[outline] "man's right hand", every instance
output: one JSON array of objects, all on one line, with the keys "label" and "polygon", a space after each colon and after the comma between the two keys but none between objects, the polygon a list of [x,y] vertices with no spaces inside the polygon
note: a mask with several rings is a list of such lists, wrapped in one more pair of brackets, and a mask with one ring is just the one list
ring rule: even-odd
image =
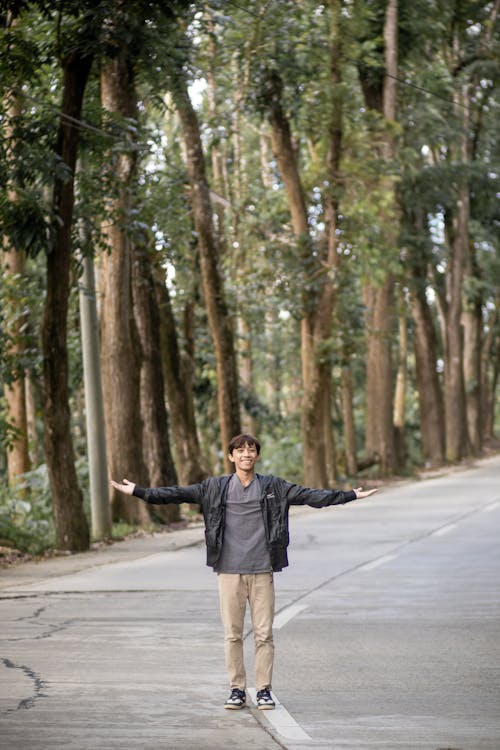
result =
[{"label": "man's right hand", "polygon": [[123,493],[128,495],[132,495],[136,485],[128,480],[124,478],[120,484],[111,479],[111,484],[113,488]]}]

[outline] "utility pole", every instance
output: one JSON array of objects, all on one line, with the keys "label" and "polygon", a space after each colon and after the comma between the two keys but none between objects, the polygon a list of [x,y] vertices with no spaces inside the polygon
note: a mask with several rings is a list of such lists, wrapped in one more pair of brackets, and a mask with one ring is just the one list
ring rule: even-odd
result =
[{"label": "utility pole", "polygon": [[86,414],[87,444],[89,467],[91,506],[91,517],[92,535],[95,540],[111,537],[112,525],[109,498],[109,484],[108,479],[103,400],[99,351],[99,337],[93,259],[90,255],[82,255],[83,274],[81,279],[79,293],[84,379]]}]

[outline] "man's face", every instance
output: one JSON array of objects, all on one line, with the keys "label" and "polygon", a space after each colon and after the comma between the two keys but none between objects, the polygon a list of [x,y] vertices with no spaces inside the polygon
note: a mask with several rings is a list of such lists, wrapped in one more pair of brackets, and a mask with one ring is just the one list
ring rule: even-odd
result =
[{"label": "man's face", "polygon": [[242,447],[234,449],[232,454],[229,454],[229,458],[235,465],[236,470],[238,470],[245,472],[252,472],[259,457],[258,455],[256,446],[245,443]]}]

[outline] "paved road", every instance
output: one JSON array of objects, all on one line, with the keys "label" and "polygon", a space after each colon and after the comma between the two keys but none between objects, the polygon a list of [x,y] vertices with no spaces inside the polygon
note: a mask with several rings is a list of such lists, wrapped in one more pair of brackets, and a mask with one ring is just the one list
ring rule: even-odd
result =
[{"label": "paved road", "polygon": [[[275,712],[227,712],[221,707],[227,692],[214,573],[205,567],[201,528],[112,546],[103,551],[0,572],[0,745],[11,750],[115,750],[200,749],[289,750],[500,750],[500,456],[428,480],[391,487],[368,500],[322,511],[302,510],[292,516],[291,567],[276,576],[278,612],[275,631],[277,657],[273,689],[280,704]],[[251,631],[248,625],[247,652],[251,674]]]}]

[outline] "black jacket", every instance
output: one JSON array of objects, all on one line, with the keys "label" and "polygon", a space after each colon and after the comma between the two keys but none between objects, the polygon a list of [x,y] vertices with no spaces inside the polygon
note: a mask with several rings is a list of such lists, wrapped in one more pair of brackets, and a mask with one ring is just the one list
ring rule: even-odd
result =
[{"label": "black jacket", "polygon": [[[273,570],[278,572],[288,565],[287,548],[289,543],[288,514],[290,505],[307,505],[317,508],[346,503],[356,499],[355,491],[346,492],[337,490],[313,489],[294,484],[275,476],[256,474],[261,490],[261,505],[267,542]],[[216,477],[211,477],[199,483],[182,487],[174,486],[147,489],[135,486],[133,494],[152,504],[183,503],[192,503],[201,505],[205,522],[205,537],[207,549],[207,565],[215,568],[222,548],[224,532],[225,508],[229,480],[232,474]]]}]

